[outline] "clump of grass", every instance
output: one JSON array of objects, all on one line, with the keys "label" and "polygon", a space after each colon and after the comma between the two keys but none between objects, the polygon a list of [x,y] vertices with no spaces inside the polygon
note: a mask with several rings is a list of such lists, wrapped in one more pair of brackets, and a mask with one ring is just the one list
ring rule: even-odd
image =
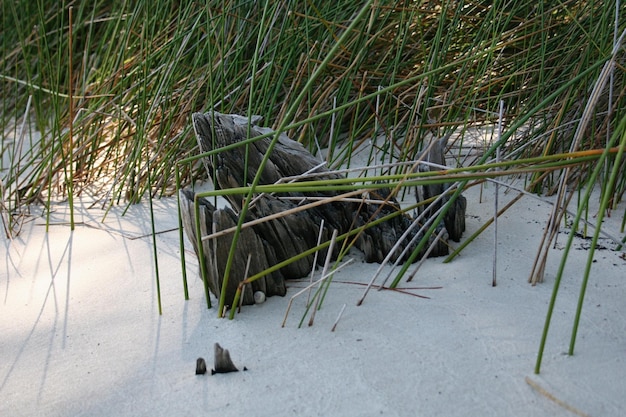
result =
[{"label": "clump of grass", "polygon": [[[0,85],[4,99],[1,114],[3,126],[27,116],[43,134],[42,141],[23,158],[29,175],[2,175],[7,193],[5,200],[15,200],[20,189],[22,204],[47,199],[69,188],[78,196],[87,190],[107,203],[134,202],[147,193],[155,196],[170,195],[174,189],[174,163],[196,152],[189,124],[189,113],[212,108],[225,113],[260,114],[273,127],[303,122],[287,132],[292,138],[331,149],[328,158],[334,166],[347,162],[355,148],[382,133],[393,140],[382,145],[378,158],[414,159],[426,136],[493,122],[503,99],[509,126],[518,118],[530,114],[528,134],[509,144],[514,149],[523,146],[524,156],[552,154],[568,148],[584,102],[599,70],[596,65],[607,58],[613,45],[614,24],[614,7],[606,2],[565,2],[554,8],[537,2],[496,2],[487,6],[479,2],[372,3],[365,17],[345,32],[362,6],[348,1],[317,7],[309,3],[209,2],[205,5],[160,0],[155,3],[96,2],[89,5],[43,1],[35,5],[25,1],[2,4],[3,27],[1,44]],[[602,144],[624,106],[624,70],[618,65],[612,81],[613,100],[600,103],[581,150]],[[287,112],[316,70],[320,75],[306,89],[305,96],[291,112]],[[193,166],[181,173],[181,182],[189,184],[199,171]],[[581,74],[586,74],[547,102],[543,99]],[[72,150],[68,149],[70,117],[74,128]],[[24,116],[27,98],[33,96],[33,111]],[[552,177],[546,177],[535,190],[554,184]],[[345,42],[329,57],[338,38],[345,35]],[[624,182],[616,183],[616,196],[623,194]],[[74,12],[72,31],[68,26],[70,5]],[[345,152],[339,152],[339,143],[350,143]],[[70,96],[74,96],[75,110],[70,114]]]},{"label": "clump of grass", "polygon": [[[11,238],[19,229],[20,209],[36,202],[49,208],[52,201],[89,194],[106,205],[136,203],[144,197],[170,196],[177,188],[207,177],[199,161],[189,118],[192,111],[215,111],[263,116],[266,124],[306,144],[314,152],[326,147],[330,167],[349,166],[359,148],[373,143],[368,163],[413,161],[424,147],[425,139],[455,133],[451,147],[462,147],[469,129],[493,125],[498,118],[504,120],[502,136],[471,163],[471,171],[458,174],[459,192],[477,177],[492,177],[496,149],[503,147],[502,174],[526,176],[529,191],[548,194],[560,192],[564,170],[577,187],[597,179],[603,190],[603,204],[610,210],[622,200],[626,187],[623,142],[613,138],[620,133],[626,107],[626,75],[623,33],[626,27],[619,3],[564,0],[554,7],[546,2],[413,1],[397,2],[253,2],[246,0],[194,2],[59,2],[20,0],[2,3],[0,40],[1,144],[1,208],[5,234]],[[378,173],[389,180],[409,173],[410,165],[392,164]],[[590,94],[609,61],[610,78],[591,100]],[[42,135],[38,142],[24,142],[23,129],[36,128]],[[457,166],[468,164],[459,158]]]}]

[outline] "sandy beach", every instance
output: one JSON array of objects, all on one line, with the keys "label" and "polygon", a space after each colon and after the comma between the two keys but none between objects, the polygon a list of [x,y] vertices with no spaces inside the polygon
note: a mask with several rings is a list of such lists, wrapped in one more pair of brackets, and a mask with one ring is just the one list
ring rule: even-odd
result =
[{"label": "sandy beach", "polygon": [[[76,202],[76,230],[70,232],[68,205],[55,204],[48,233],[35,207],[18,238],[2,243],[0,334],[0,414],[8,416],[170,416],[174,415],[267,416],[572,416],[622,416],[626,409],[626,316],[624,312],[626,259],[610,242],[596,252],[574,356],[566,355],[589,241],[578,237],[558,297],[540,375],[532,373],[565,235],[561,234],[547,266],[545,282],[532,287],[527,281],[551,205],[525,196],[499,220],[497,286],[491,287],[494,232],[487,231],[450,263],[444,265],[441,258],[427,259],[412,281],[399,284],[403,291],[371,290],[361,307],[355,305],[379,265],[361,262],[358,251],[350,255],[356,261],[336,274],[322,309],[317,312],[313,326],[299,325],[305,310],[305,297],[296,298],[284,329],[281,325],[290,297],[306,285],[306,280],[290,281],[287,297],[271,297],[263,304],[245,307],[232,321],[218,318],[216,308],[207,310],[195,255],[186,241],[190,299],[184,301],[175,198],[154,200],[158,258],[163,314],[159,316],[148,203],[131,206],[123,217],[124,207],[113,207],[108,214],[90,202]],[[480,203],[478,187],[468,190],[467,237],[492,213],[493,186],[486,186]],[[214,342],[228,349],[235,365],[246,372],[195,376],[196,358],[203,357],[212,367]],[[606,219],[604,227],[618,233],[620,215]],[[335,330],[331,330],[344,304],[345,308]],[[501,195],[503,205],[511,196]]]}]

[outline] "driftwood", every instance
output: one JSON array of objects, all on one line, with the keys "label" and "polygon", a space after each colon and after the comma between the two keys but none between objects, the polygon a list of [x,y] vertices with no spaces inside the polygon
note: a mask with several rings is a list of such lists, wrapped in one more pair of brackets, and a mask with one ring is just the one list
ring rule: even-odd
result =
[{"label": "driftwood", "polygon": [[212,369],[211,374],[221,373],[238,372],[238,368],[234,364],[231,359],[230,354],[228,350],[221,347],[218,343],[214,343],[214,369]]},{"label": "driftwood", "polygon": [[[465,222],[466,200],[463,196],[459,196],[455,201],[452,208],[447,211],[443,219],[445,228],[449,238],[455,242],[459,242],[463,232],[465,231]],[[436,141],[429,146],[427,154],[423,161],[430,163],[427,165],[420,165],[420,169],[426,171],[432,171],[437,170],[446,165],[444,153],[448,138],[448,136]],[[443,194],[447,185],[443,183],[437,183],[424,186],[416,187],[416,200],[419,202]],[[425,217],[428,218],[448,202],[451,196],[445,194],[439,203],[429,205],[427,208],[420,208],[419,213],[426,211]],[[441,255],[447,255],[447,251],[446,253]]]},{"label": "driftwood", "polygon": [[[399,204],[394,198],[388,197],[389,190],[381,189],[368,194],[368,200],[380,200],[380,204],[346,201],[335,201],[273,219],[241,230],[226,292],[226,305],[231,306],[235,291],[242,280],[261,271],[316,246],[322,222],[321,241],[327,241],[335,228],[341,234],[399,210]],[[217,189],[240,187],[252,183],[261,161],[271,142],[271,137],[252,142],[247,146],[234,147],[202,160]],[[325,168],[299,143],[281,134],[260,177],[260,184],[273,184],[284,178],[315,171],[317,180],[343,178],[339,174]],[[192,115],[194,129],[201,151],[205,152],[241,142],[247,138],[260,136],[272,131],[255,125],[248,127],[248,120],[240,116],[212,112],[207,114],[196,113]],[[366,262],[381,262],[390,252],[399,238],[414,221],[405,214],[369,228],[360,234],[354,245],[364,252]],[[242,294],[242,304],[254,304],[254,292],[262,291],[266,296],[286,294],[285,279],[300,278],[310,273],[314,260],[312,255],[294,262],[247,285]],[[341,193],[333,191],[317,191],[304,193],[287,193],[276,195],[260,194],[247,212],[246,222],[285,212],[314,197],[333,198]],[[227,199],[231,207],[217,208],[206,199],[199,199],[201,236],[205,236],[236,226],[244,195],[227,195]],[[232,240],[232,233],[203,240],[201,251],[208,273],[208,286],[216,296],[220,296],[223,277]],[[198,255],[199,251],[195,234],[194,193],[186,188],[180,192],[184,230]],[[465,227],[465,198],[461,196],[438,229],[445,227],[451,239],[458,241]],[[418,200],[442,194],[444,185],[421,187],[418,193]],[[434,247],[428,256],[440,256],[448,253],[447,238],[444,233],[445,238],[433,243]],[[432,147],[427,158],[443,165],[443,141]],[[420,228],[413,228],[405,242],[414,242],[402,258],[409,256],[420,239],[413,239]],[[391,255],[392,262],[401,256],[401,247]],[[326,254],[322,253],[317,259],[323,260]],[[284,197],[299,197],[295,201]],[[434,205],[427,210],[438,210]]]},{"label": "driftwood", "polygon": [[205,358],[199,357],[196,362],[196,369],[195,374],[198,375],[203,375],[207,372],[206,363],[204,359]]}]

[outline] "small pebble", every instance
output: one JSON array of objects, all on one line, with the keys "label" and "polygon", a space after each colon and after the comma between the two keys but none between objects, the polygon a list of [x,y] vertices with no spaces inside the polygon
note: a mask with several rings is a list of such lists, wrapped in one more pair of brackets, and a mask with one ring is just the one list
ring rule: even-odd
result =
[{"label": "small pebble", "polygon": [[258,291],[254,293],[254,299],[256,304],[260,304],[264,302],[266,298],[265,293],[261,291]]}]

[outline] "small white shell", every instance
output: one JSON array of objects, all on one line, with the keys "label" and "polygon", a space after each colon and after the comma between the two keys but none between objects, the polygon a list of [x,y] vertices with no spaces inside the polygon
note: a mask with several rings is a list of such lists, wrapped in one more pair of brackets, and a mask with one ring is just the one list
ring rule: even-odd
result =
[{"label": "small white shell", "polygon": [[254,299],[256,304],[260,304],[264,302],[266,298],[265,293],[261,291],[256,291],[254,294]]}]

